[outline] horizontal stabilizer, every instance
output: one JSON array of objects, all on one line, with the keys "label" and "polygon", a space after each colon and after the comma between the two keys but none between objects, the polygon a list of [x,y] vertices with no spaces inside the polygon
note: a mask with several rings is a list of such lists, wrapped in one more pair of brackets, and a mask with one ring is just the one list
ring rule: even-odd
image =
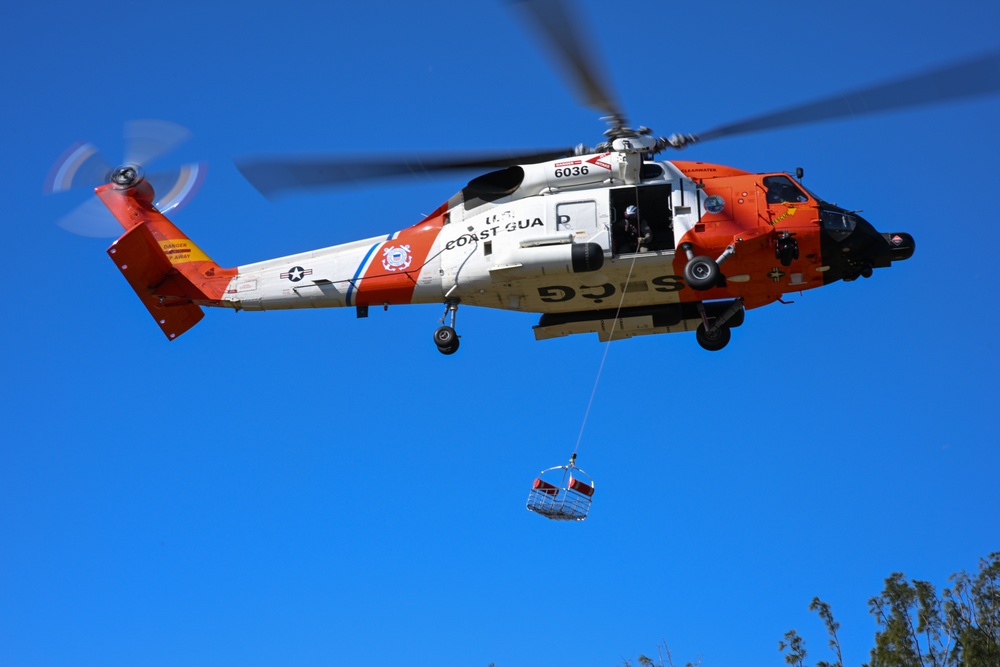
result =
[{"label": "horizontal stabilizer", "polygon": [[188,295],[195,291],[188,280],[173,266],[146,225],[140,224],[131,228],[110,247],[107,252],[167,337],[171,340],[184,333],[200,321],[204,315],[202,308],[192,302]]}]

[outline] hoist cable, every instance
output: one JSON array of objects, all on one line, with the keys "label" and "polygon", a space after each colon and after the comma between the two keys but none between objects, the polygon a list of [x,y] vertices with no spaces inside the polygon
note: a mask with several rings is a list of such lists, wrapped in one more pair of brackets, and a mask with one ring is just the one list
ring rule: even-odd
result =
[{"label": "hoist cable", "polygon": [[633,257],[626,280],[622,288],[622,292],[609,336],[599,367],[588,403],[575,447],[573,451],[574,460],[583,436],[588,419],[607,357],[611,342],[614,340],[614,335],[618,322],[620,314],[634,267],[638,252]]}]

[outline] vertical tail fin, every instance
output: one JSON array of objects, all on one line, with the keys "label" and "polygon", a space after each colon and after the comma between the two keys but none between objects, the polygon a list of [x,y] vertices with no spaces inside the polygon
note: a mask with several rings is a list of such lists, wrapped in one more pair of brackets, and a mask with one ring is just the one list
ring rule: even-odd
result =
[{"label": "vertical tail fin", "polygon": [[98,188],[94,191],[127,231],[106,251],[168,338],[172,340],[194,326],[204,316],[200,305],[219,305],[230,281],[238,270],[221,268],[153,206],[154,194],[152,187],[145,180],[125,187],[113,182]]}]

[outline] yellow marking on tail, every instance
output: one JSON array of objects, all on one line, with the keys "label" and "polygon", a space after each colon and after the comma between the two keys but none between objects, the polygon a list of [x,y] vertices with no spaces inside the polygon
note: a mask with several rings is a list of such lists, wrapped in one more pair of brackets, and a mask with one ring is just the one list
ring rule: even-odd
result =
[{"label": "yellow marking on tail", "polygon": [[200,261],[210,261],[210,259],[202,250],[189,239],[175,239],[171,240],[160,241],[159,245],[171,264],[175,264]]}]

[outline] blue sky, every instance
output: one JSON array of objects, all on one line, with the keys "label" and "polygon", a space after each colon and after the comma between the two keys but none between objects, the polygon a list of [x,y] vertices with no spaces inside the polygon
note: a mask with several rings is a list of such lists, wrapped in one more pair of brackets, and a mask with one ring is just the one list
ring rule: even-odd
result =
[{"label": "blue sky", "polygon": [[[352,310],[257,313],[212,312],[182,339],[168,343],[104,253],[109,241],[70,235],[54,223],[88,194],[40,195],[54,158],[78,138],[95,141],[111,159],[121,152],[123,121],[159,117],[186,125],[194,137],[170,157],[208,161],[206,186],[174,220],[213,258],[227,267],[401,229],[433,210],[472,175],[265,200],[242,179],[230,160],[252,154],[321,151],[351,154],[545,147],[596,141],[605,127],[574,96],[532,34],[503,3],[399,2],[377,3],[246,3],[236,10],[185,1],[166,4],[14,3],[0,22],[3,147],[0,160],[9,241],[1,344],[7,356],[0,397],[0,665],[449,665],[616,664],[667,641],[677,662],[702,658],[704,665],[782,665],[776,642],[793,626],[809,640],[813,658],[828,658],[821,621],[806,609],[814,595],[832,603],[849,665],[867,660],[874,628],[865,603],[893,570],[938,583],[998,548],[996,413],[998,382],[993,246],[1000,97],[758,134],[696,146],[678,156],[760,171],[805,169],[805,184],[826,199],[859,210],[882,231],[910,231],[918,241],[914,259],[865,279],[794,296],[795,303],[751,311],[724,352],[704,353],[690,335],[656,336],[612,344],[580,446],[580,464],[598,483],[591,518],[573,526],[546,521],[523,509],[529,485],[538,470],[563,462],[575,444],[605,347],[592,336],[534,342],[535,316],[465,308],[458,312],[462,351],[446,359],[431,344],[440,307],[394,308],[357,321]],[[997,3],[840,2],[834,10],[801,2],[683,4],[641,0],[615,4],[576,2],[630,118],[661,133],[689,132],[996,49]]]}]

